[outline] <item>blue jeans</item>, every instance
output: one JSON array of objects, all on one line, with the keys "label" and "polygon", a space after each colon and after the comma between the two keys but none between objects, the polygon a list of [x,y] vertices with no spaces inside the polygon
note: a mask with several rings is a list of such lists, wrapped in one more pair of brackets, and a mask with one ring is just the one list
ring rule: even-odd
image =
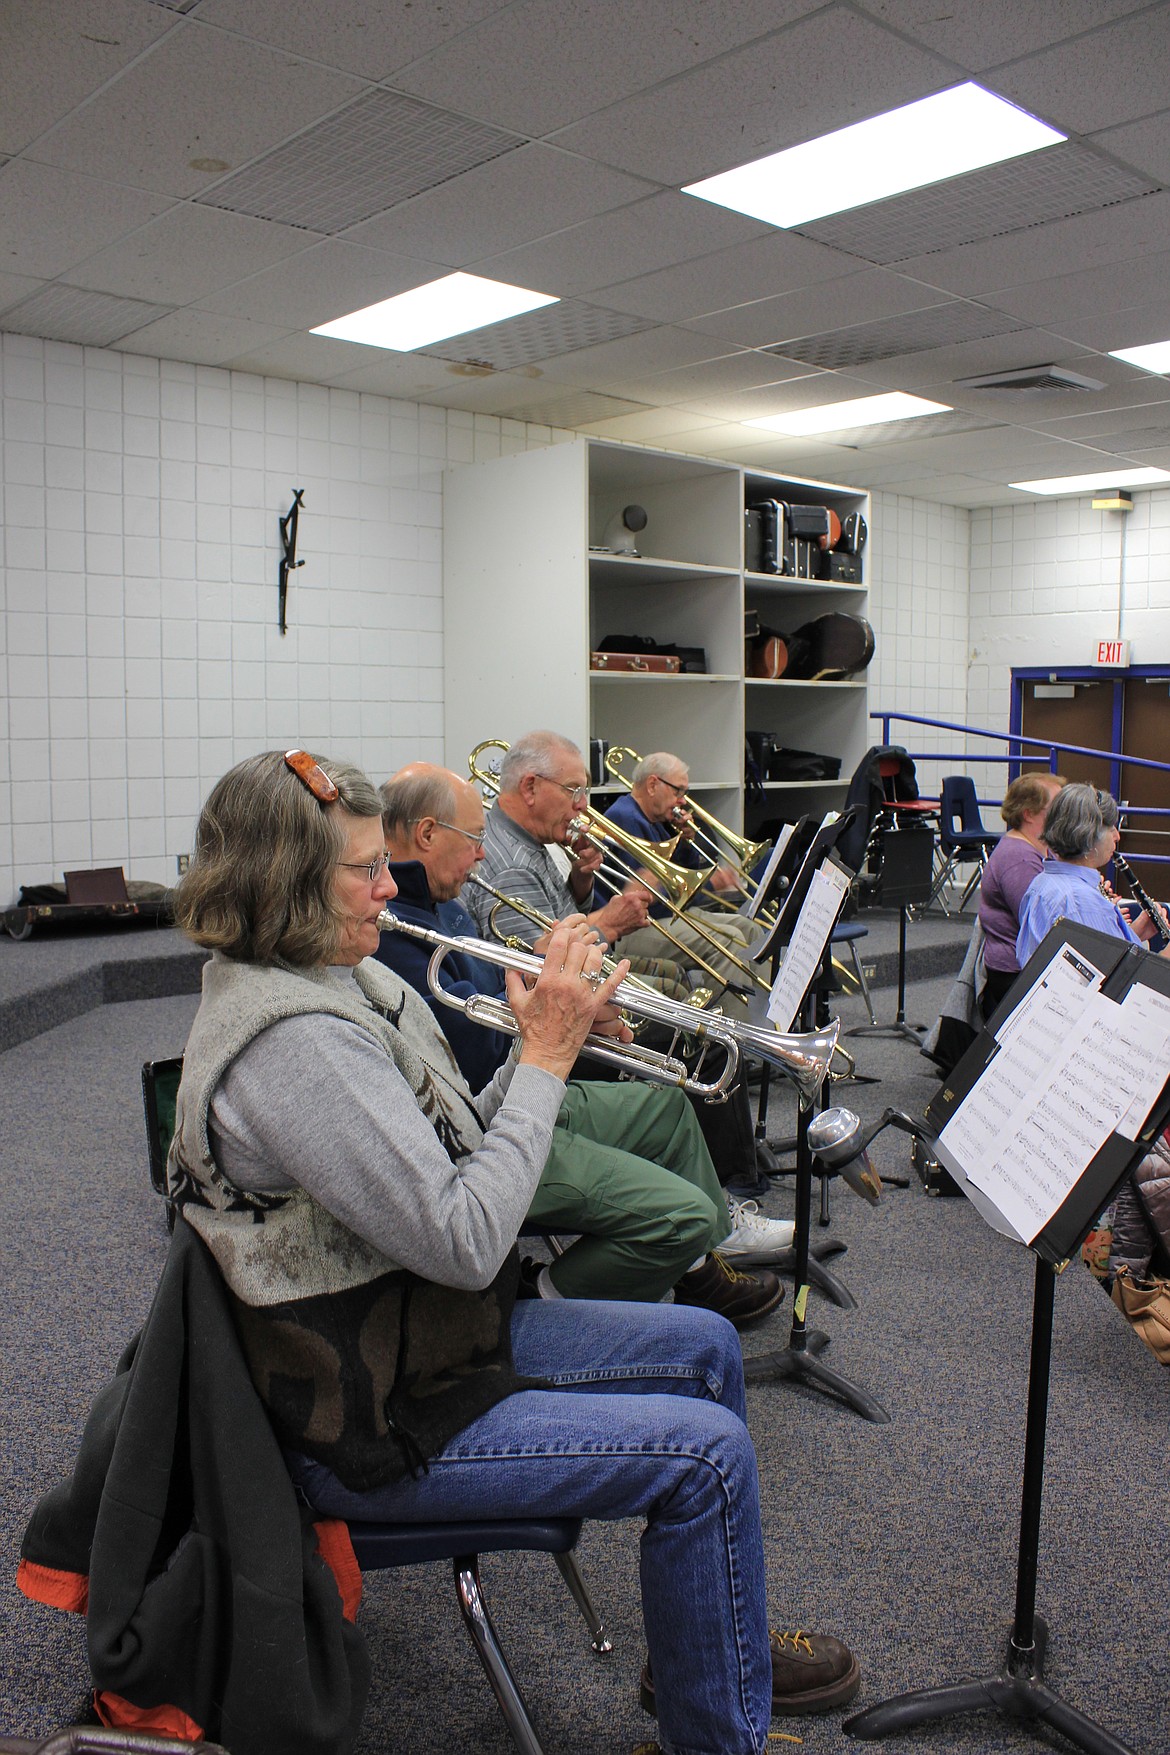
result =
[{"label": "blue jeans", "polygon": [[672,1755],[762,1755],[771,1713],[771,1671],[755,1453],[744,1420],[742,1360],[738,1336],[725,1319],[699,1308],[606,1302],[526,1300],[516,1305],[511,1332],[517,1370],[550,1378],[556,1389],[517,1392],[464,1429],[430,1464],[427,1474],[363,1494],[348,1491],[326,1467],[290,1456],[293,1477],[316,1510],[350,1520],[419,1522],[474,1517],[580,1516],[602,1520],[644,1516],[640,1565],[643,1611],[656,1691],[660,1745]]}]

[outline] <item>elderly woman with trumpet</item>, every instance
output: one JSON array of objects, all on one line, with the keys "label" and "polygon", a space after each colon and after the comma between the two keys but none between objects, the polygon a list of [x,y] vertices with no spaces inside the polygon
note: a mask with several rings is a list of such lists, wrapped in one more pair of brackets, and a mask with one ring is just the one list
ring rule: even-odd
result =
[{"label": "elderly woman with trumpet", "polygon": [[394,885],[387,871],[378,792],[350,766],[292,750],[243,761],[215,786],[199,819],[194,860],[176,898],[179,924],[212,953],[185,1057],[169,1179],[183,1219],[202,1237],[223,1275],[252,1375],[302,1491],[326,1516],[409,1520],[543,1514],[646,1519],[641,1546],[642,1601],[652,1668],[643,1675],[644,1699],[658,1712],[660,1748],[676,1755],[763,1755],[771,1712],[821,1711],[846,1702],[858,1688],[858,1664],[836,1639],[768,1633],[755,1458],[745,1422],[739,1340],[723,1318],[687,1307],[528,1301],[515,1306],[515,1234],[537,1183],[568,1071],[587,1035],[605,1022],[623,970],[604,976],[600,951],[559,928],[535,982],[507,975],[519,1049],[485,1092],[471,1096],[425,1003],[371,957]]}]

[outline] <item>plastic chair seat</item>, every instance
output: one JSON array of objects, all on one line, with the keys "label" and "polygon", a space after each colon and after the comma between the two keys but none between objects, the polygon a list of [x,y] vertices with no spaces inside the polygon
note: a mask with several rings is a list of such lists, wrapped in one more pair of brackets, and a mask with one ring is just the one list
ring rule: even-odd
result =
[{"label": "plastic chair seat", "polygon": [[354,1551],[362,1570],[375,1570],[426,1563],[484,1552],[533,1551],[561,1554],[570,1552],[578,1540],[582,1526],[581,1519],[548,1519],[540,1520],[484,1520],[435,1524],[349,1523],[349,1530]]}]

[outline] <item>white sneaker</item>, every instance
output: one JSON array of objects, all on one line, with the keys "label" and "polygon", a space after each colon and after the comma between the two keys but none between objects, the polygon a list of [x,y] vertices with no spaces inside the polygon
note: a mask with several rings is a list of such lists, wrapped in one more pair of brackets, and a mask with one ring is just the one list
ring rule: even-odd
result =
[{"label": "white sneaker", "polygon": [[774,1261],[793,1245],[794,1222],[767,1219],[760,1213],[756,1200],[741,1201],[728,1197],[728,1205],[733,1228],[729,1236],[717,1246],[718,1252],[738,1267],[745,1263],[765,1263]]}]

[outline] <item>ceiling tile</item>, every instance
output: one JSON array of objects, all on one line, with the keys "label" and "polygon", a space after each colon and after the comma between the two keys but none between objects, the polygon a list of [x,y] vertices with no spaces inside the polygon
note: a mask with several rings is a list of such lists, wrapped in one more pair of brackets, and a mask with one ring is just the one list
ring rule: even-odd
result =
[{"label": "ceiling tile", "polygon": [[[405,253],[414,253],[461,268],[553,232],[560,234],[595,216],[636,200],[648,187],[641,181],[548,146],[530,144],[468,171],[351,229],[348,240]],[[511,280],[509,272],[492,269],[491,278]],[[524,281],[563,294],[567,288]],[[593,280],[607,278],[594,269]]]},{"label": "ceiling tile", "polygon": [[577,351],[563,358],[545,361],[541,371],[550,379],[622,394],[630,383],[648,378],[654,374],[727,354],[730,350],[709,338],[666,326],[656,326],[615,340]]},{"label": "ceiling tile", "polygon": [[980,0],[978,5],[939,6],[938,0],[856,0],[860,8],[879,22],[906,34],[925,47],[974,71],[999,65],[1144,7],[1148,0],[1060,0],[1056,6],[1049,0]]},{"label": "ceiling tile", "polygon": [[519,394],[514,402],[502,407],[500,413],[509,417],[572,430],[594,430],[594,423],[600,420],[607,424],[614,416],[645,412],[636,402],[583,390],[577,391],[561,388],[556,395],[548,397],[550,386],[542,385],[537,393]]},{"label": "ceiling tile", "polygon": [[59,281],[44,286],[28,298],[5,312],[4,327],[9,332],[98,347],[109,346],[129,333],[166,314],[166,307],[75,287]]},{"label": "ceiling tile", "polygon": [[1170,193],[1159,192],[1097,212],[1054,222],[944,252],[934,253],[898,264],[902,273],[968,297],[989,294],[993,288],[1007,288],[1095,266],[1121,262],[1170,247]]},{"label": "ceiling tile", "polygon": [[151,298],[173,305],[191,302],[311,247],[315,241],[312,234],[239,215],[182,204],[85,261],[82,277],[88,286],[134,297]]},{"label": "ceiling tile", "polygon": [[447,271],[445,267],[354,246],[340,240],[330,240],[313,246],[299,255],[199,301],[203,309],[275,323],[284,328],[310,328],[435,279]]},{"label": "ceiling tile", "polygon": [[991,337],[998,337],[1026,327],[1023,322],[969,301],[949,300],[909,313],[788,340],[769,349],[823,370],[846,370],[875,365]]},{"label": "ceiling tile", "polygon": [[4,92],[0,115],[0,152],[18,152],[66,115],[168,31],[178,22],[164,10],[144,6],[137,0],[38,0],[35,5],[8,5],[0,13],[0,64],[3,68]]},{"label": "ceiling tile", "polygon": [[565,9],[542,0],[522,0],[395,78],[396,85],[442,104],[454,90],[464,93],[463,105],[470,113],[531,134],[543,134],[683,73],[817,9],[818,0],[672,0],[667,10],[660,0],[575,0],[568,30]]},{"label": "ceiling tile", "polygon": [[997,289],[986,294],[986,302],[1039,325],[1062,329],[1069,320],[1094,318],[1157,303],[1164,297],[1170,298],[1170,251],[1163,250],[1127,263],[1124,276],[1119,276],[1112,263],[1010,288]]},{"label": "ceiling tile", "polygon": [[329,381],[334,387],[405,399],[428,399],[431,392],[444,387],[451,382],[451,367],[445,363],[416,356],[377,350],[377,357],[370,357],[372,350],[359,349],[365,363],[347,371],[334,372]]},{"label": "ceiling tile", "polygon": [[601,302],[667,323],[688,320],[726,307],[731,297],[745,301],[775,294],[778,289],[789,290],[839,278],[859,267],[855,259],[790,233],[775,231],[695,260],[598,289],[597,296]]},{"label": "ceiling tile", "polygon": [[1154,191],[1153,181],[1076,143],[1070,142],[805,224],[795,228],[802,235],[879,265],[900,263],[928,252],[944,251],[1084,213],[1098,211]]},{"label": "ceiling tile", "polygon": [[925,95],[953,83],[953,69],[842,6],[833,5],[767,39],[596,114],[557,135],[559,145],[673,186],[702,178]]},{"label": "ceiling tile", "polygon": [[[627,393],[641,401],[660,406],[683,404],[698,406],[701,398],[706,412],[723,412],[722,402],[733,403],[741,391],[787,383],[796,380],[807,381],[814,375],[807,366],[755,351],[746,350],[677,368],[640,379],[631,378],[626,387]],[[721,408],[706,409],[707,399],[720,401]]]},{"label": "ceiling tile", "polygon": [[167,197],[122,187],[26,160],[13,160],[0,169],[0,265],[10,271],[49,279],[69,271],[93,252],[165,211],[172,204]]},{"label": "ceiling tile", "polygon": [[[682,418],[676,409],[643,409],[634,413],[585,422],[586,430],[595,435],[620,441],[656,445],[667,449],[676,448],[681,440],[699,440],[702,435],[722,424],[714,417],[702,417],[689,414]],[[680,420],[684,417],[685,425],[680,428]]]},{"label": "ceiling tile", "polygon": [[1031,56],[996,74],[995,89],[1065,132],[1090,133],[1142,117],[1165,108],[1170,82],[1170,10],[1157,6]]},{"label": "ceiling tile", "polygon": [[331,383],[343,373],[351,373],[360,366],[377,360],[382,350],[357,346],[331,338],[305,334],[293,334],[265,342],[221,363],[233,368],[257,374],[325,384]]},{"label": "ceiling tile", "polygon": [[45,283],[32,277],[0,273],[0,312],[29,296]]},{"label": "ceiling tile", "polygon": [[[430,404],[501,416],[515,406],[538,407],[546,400],[551,405],[564,395],[563,386],[549,386],[545,397],[544,387],[525,372],[499,372],[476,378],[456,375],[448,375],[442,387],[428,392],[421,398]],[[428,361],[431,366],[438,362]]]},{"label": "ceiling tile", "polygon": [[[311,65],[283,52],[262,47],[203,27],[192,17],[37,144],[37,158],[59,166],[178,195],[194,195],[222,173],[261,154],[354,97],[362,89],[356,79]],[[194,169],[193,163],[218,163],[220,170]]]},{"label": "ceiling tile", "polygon": [[661,192],[602,216],[477,263],[477,271],[514,283],[538,286],[565,296],[578,296],[609,285],[618,275],[624,280],[775,233],[759,222],[670,191]]},{"label": "ceiling tile", "polygon": [[347,0],[346,5],[322,6],[319,0],[202,0],[199,22],[222,27],[244,37],[374,80],[383,80],[394,70],[447,43],[492,14],[511,4],[511,0],[430,0],[423,6],[408,0]]},{"label": "ceiling tile", "polygon": [[1105,301],[1095,314],[1063,321],[1059,326],[1061,332],[1082,345],[1105,352],[1170,339],[1170,282],[1166,282],[1155,298],[1136,304],[1121,301],[1115,310]]},{"label": "ceiling tile", "polygon": [[275,326],[211,315],[192,309],[175,311],[127,336],[114,346],[117,351],[200,364],[220,365],[242,354],[281,338],[285,332]]},{"label": "ceiling tile", "polygon": [[497,371],[505,371],[574,352],[628,334],[645,325],[647,321],[578,301],[564,301],[497,323],[483,326],[419,350],[434,357],[493,366]]},{"label": "ceiling tile", "polygon": [[1162,110],[1159,114],[1145,117],[1140,121],[1101,131],[1091,136],[1091,143],[1101,150],[1107,152],[1162,182],[1170,183],[1170,112]]},{"label": "ceiling tile", "polygon": [[1155,444],[1170,444],[1170,383],[1162,380],[1163,400],[1137,408],[1116,408],[1080,414],[1070,410],[1070,418],[1044,420],[1033,423],[1037,429],[1057,438],[1100,442],[1112,449],[1131,449],[1139,437],[1148,440],[1143,449]]},{"label": "ceiling tile", "polygon": [[392,91],[373,90],[299,134],[197,197],[206,204],[334,236],[398,203],[517,148],[521,138]]},{"label": "ceiling tile", "polygon": [[848,367],[855,377],[876,387],[917,392],[952,404],[964,388],[955,380],[988,373],[1010,371],[1041,364],[1059,364],[1099,379],[1106,376],[1097,370],[1099,362],[1095,356],[1087,361],[1080,358],[1082,350],[1050,332],[1023,327],[1014,332],[947,347],[912,353],[899,358]]},{"label": "ceiling tile", "polygon": [[868,269],[809,287],[742,304],[687,320],[686,329],[753,347],[775,345],[790,337],[802,336],[927,308],[940,302],[939,292],[886,270]]}]

